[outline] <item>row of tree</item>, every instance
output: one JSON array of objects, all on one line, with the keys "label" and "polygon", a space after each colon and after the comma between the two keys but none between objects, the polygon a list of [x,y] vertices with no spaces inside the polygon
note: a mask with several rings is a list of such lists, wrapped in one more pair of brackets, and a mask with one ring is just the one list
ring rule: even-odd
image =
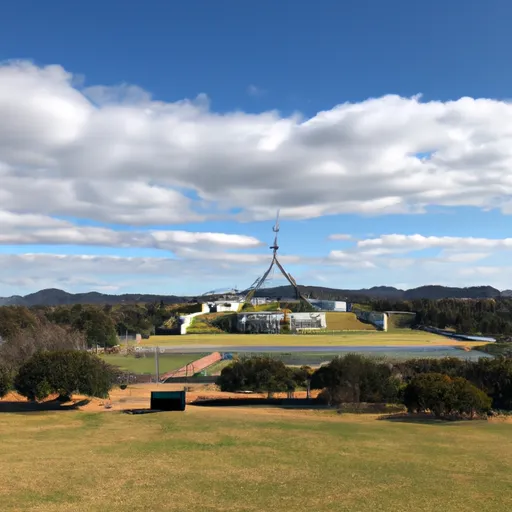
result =
[{"label": "row of tree", "polygon": [[474,299],[470,300],[456,299],[428,300],[397,301],[387,300],[373,300],[368,302],[369,307],[376,311],[407,311],[416,313],[415,325],[426,325],[443,329],[452,328],[458,332],[470,334],[508,335],[512,334],[512,300],[504,297],[499,299]]},{"label": "row of tree", "polygon": [[307,367],[289,368],[281,361],[266,357],[261,357],[237,360],[223,369],[217,383],[223,391],[239,391],[246,390],[269,393],[287,391],[306,387],[323,390],[319,396],[330,404],[355,403],[404,403],[411,412],[429,411],[437,416],[464,415],[472,417],[477,413],[484,413],[491,409],[512,410],[512,360],[502,359],[481,359],[477,361],[465,361],[454,358],[434,359],[414,359],[394,364],[355,354],[347,354],[314,371]]},{"label": "row of tree", "polygon": [[118,336],[140,334],[144,336],[149,336],[155,332],[155,328],[163,324],[172,314],[164,304],[147,304],[143,305],[131,304],[116,306],[106,306],[76,304],[69,306],[43,307],[5,306],[0,308],[0,338],[9,339],[17,335],[22,331],[32,330],[37,331],[49,324],[58,325],[67,329],[83,333],[88,346],[99,345],[105,347],[116,345],[118,341]]},{"label": "row of tree", "polygon": [[40,400],[56,393],[61,399],[70,397],[75,393],[100,397],[105,397],[114,384],[123,380],[123,376],[119,369],[108,364],[87,350],[87,338],[84,332],[77,331],[68,326],[62,326],[47,322],[34,325],[28,325],[12,334],[0,344],[0,398],[12,389],[31,400]]},{"label": "row of tree", "polygon": [[288,367],[282,361],[268,357],[253,357],[237,360],[223,369],[217,380],[217,384],[222,390],[227,392],[246,391],[266,392],[270,396],[276,392],[290,392],[299,387],[306,387],[313,372],[310,367],[304,366],[297,368]]},{"label": "row of tree", "polygon": [[[198,305],[167,306],[162,303],[148,303],[150,304],[100,305],[67,305],[51,307],[47,306],[29,308],[21,306],[10,306],[0,307],[0,337],[7,338],[21,329],[32,327],[48,322],[70,327],[84,333],[89,345],[111,346],[117,342],[117,336],[140,334],[145,337],[154,334],[156,329],[174,318],[176,327],[179,323],[177,316],[179,308],[188,308],[195,311]],[[364,307],[376,311],[407,311],[416,313],[414,325],[426,325],[443,329],[450,328],[463,333],[479,333],[500,336],[512,336],[512,299],[502,298],[498,299],[476,299],[468,300],[456,299],[396,301],[384,299],[368,300]],[[294,305],[295,309],[301,309],[303,305]],[[227,331],[229,326],[223,326]]]}]

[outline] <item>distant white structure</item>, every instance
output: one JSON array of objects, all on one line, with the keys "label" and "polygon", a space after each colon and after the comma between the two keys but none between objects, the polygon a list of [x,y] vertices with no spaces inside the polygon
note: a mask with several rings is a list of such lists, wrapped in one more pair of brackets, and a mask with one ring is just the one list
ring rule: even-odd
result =
[{"label": "distant white structure", "polygon": [[335,301],[315,299],[309,299],[309,303],[313,306],[322,311],[330,311],[343,312],[347,312],[348,310],[347,302],[341,301]]},{"label": "distant white structure", "polygon": [[251,305],[261,305],[269,303],[273,301],[272,299],[265,297],[253,297],[250,301]]},{"label": "distant white structure", "polygon": [[290,329],[295,332],[304,329],[310,330],[315,329],[326,329],[327,326],[326,321],[326,317],[324,313],[301,312],[299,313],[290,313]]},{"label": "distant white structure", "polygon": [[193,319],[198,316],[206,313],[210,312],[209,305],[205,303],[201,304],[202,309],[201,312],[198,312],[180,316],[180,334],[187,334],[187,329],[191,324]]},{"label": "distant white structure", "polygon": [[249,333],[280,333],[283,326],[283,322],[286,322],[291,332],[296,332],[304,330],[326,329],[326,322],[325,313],[318,312],[318,313],[307,312],[297,313],[290,313],[286,315],[286,321],[284,312],[246,312],[238,315],[236,328],[238,332]]},{"label": "distant white structure", "polygon": [[388,316],[386,313],[373,311],[368,311],[354,310],[355,313],[358,319],[364,322],[368,322],[372,324],[378,328],[378,329],[383,331],[387,331],[388,327]]},{"label": "distant white structure", "polygon": [[249,312],[238,315],[236,328],[238,332],[256,334],[256,333],[277,334],[281,331],[281,325],[284,319],[284,313],[276,312]]},{"label": "distant white structure", "polygon": [[187,331],[195,317],[209,313],[228,312],[239,312],[243,305],[243,302],[229,301],[222,300],[218,301],[213,301],[201,304],[202,311],[180,316],[180,334],[187,334]]},{"label": "distant white structure", "polygon": [[208,312],[237,312],[243,307],[243,302],[233,301],[225,301],[221,301],[209,302],[207,305],[209,309]]}]

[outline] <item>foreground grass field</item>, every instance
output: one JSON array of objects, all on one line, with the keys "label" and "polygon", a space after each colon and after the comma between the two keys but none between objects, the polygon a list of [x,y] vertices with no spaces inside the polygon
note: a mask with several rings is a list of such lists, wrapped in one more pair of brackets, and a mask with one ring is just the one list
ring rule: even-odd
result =
[{"label": "foreground grass field", "polygon": [[256,335],[238,334],[191,334],[180,336],[153,336],[146,340],[142,340],[141,345],[152,346],[181,346],[188,345],[233,346],[332,346],[366,346],[373,345],[377,346],[390,345],[402,346],[429,345],[479,346],[483,342],[459,342],[446,337],[440,336],[422,331],[408,330],[389,332],[379,332],[371,331],[339,333],[331,335],[327,334],[311,335],[272,335],[260,334]]},{"label": "foreground grass field", "polygon": [[164,413],[142,416],[130,416],[115,412],[65,412],[0,415],[0,497],[3,511],[71,512],[172,511],[316,511],[400,511],[431,512],[508,511],[512,506],[512,425],[477,422],[437,424],[401,423],[322,411],[307,412],[259,409],[213,409],[189,407],[185,413]]}]

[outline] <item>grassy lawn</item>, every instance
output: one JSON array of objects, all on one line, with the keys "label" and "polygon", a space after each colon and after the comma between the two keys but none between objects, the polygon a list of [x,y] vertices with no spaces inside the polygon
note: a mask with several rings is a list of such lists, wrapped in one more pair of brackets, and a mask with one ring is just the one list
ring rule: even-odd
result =
[{"label": "grassy lawn", "polygon": [[206,375],[213,375],[220,374],[223,368],[230,365],[233,361],[225,360],[224,361],[220,361],[206,368],[205,371]]},{"label": "grassy lawn", "polygon": [[326,317],[327,329],[332,330],[366,331],[376,331],[376,328],[373,324],[361,322],[353,312],[327,312]]},{"label": "grassy lawn", "polygon": [[365,512],[369,511],[430,512],[506,511],[512,509],[512,425],[474,422],[440,424],[400,423],[321,411],[308,412],[256,409],[214,409],[189,407],[185,413],[165,413],[143,416],[130,416],[114,412],[64,412],[0,415],[0,496],[3,511],[66,512],[182,511],[201,512],[226,511]]},{"label": "grassy lawn", "polygon": [[[111,354],[100,355],[104,360],[113,365],[128,371],[139,374],[148,373],[155,374],[155,360],[153,354],[146,354],[146,357],[137,358],[133,356],[127,356]],[[159,354],[159,365],[160,373],[170,372],[184,366],[192,361],[200,358],[204,354]]]},{"label": "grassy lawn", "polygon": [[339,333],[335,334],[305,335],[271,335],[261,334],[257,335],[237,334],[191,334],[180,336],[154,336],[142,341],[140,345],[155,346],[209,345],[214,346],[235,346],[239,345],[252,346],[276,345],[283,346],[360,346],[373,345],[377,346],[388,345],[426,345],[430,344],[441,345],[472,346],[482,345],[482,342],[458,342],[451,339],[422,331],[408,330],[401,330],[390,332],[379,332],[371,331]]}]

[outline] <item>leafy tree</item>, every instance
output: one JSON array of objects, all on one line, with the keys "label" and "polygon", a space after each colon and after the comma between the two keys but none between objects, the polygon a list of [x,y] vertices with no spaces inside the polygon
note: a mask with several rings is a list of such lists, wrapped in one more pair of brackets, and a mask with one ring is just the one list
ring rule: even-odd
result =
[{"label": "leafy tree", "polygon": [[429,410],[437,417],[440,417],[453,409],[453,400],[450,377],[437,373],[425,373],[414,377],[404,390],[404,403],[409,412],[423,412]]},{"label": "leafy tree", "polygon": [[405,361],[401,361],[394,364],[395,369],[405,381],[409,381],[413,377],[418,374],[427,373],[439,373],[453,377],[466,375],[466,367],[472,363],[453,357],[447,357],[443,358],[422,358],[410,359]]},{"label": "leafy tree", "polygon": [[11,390],[12,386],[12,375],[10,371],[4,366],[0,364],[0,399],[4,396]]},{"label": "leafy tree", "polygon": [[436,359],[428,358],[407,360],[403,362],[395,363],[394,369],[405,382],[409,382],[416,376],[427,373],[442,374],[452,378],[461,377],[467,380],[486,394],[491,397],[493,407],[497,409],[512,410],[512,358],[497,357],[493,359],[487,358],[481,358],[476,361],[466,361],[455,358],[442,358]]},{"label": "leafy tree", "polygon": [[411,311],[416,313],[415,325],[426,325],[442,329],[452,328],[461,333],[473,334],[504,335],[512,334],[512,298],[492,298],[463,300],[459,298],[451,298],[438,300],[416,299],[409,301],[396,301],[384,299],[366,300],[367,307],[376,311]]},{"label": "leafy tree", "polygon": [[16,372],[18,368],[34,354],[39,351],[70,350],[82,350],[86,348],[86,340],[84,334],[67,326],[61,326],[49,323],[44,323],[40,322],[36,328],[28,328],[18,331],[0,345],[0,363],[4,366],[11,372]]},{"label": "leafy tree", "polygon": [[308,381],[312,378],[314,371],[311,367],[307,366],[302,366],[299,368],[295,368],[290,371],[292,371],[293,379],[297,385],[297,386],[302,387],[307,387]]},{"label": "leafy tree", "polygon": [[33,329],[37,327],[40,322],[39,316],[34,312],[25,307],[19,306],[2,306],[0,309],[0,338],[7,339],[7,340],[18,333],[22,330]]},{"label": "leafy tree", "polygon": [[483,391],[472,384],[467,380],[458,376],[457,378],[452,379],[452,391],[454,399],[453,408],[456,411],[461,415],[468,414],[473,418],[476,413],[482,413],[487,412],[490,410],[492,403],[492,399]]},{"label": "leafy tree", "polygon": [[391,365],[377,361],[371,358],[355,354],[347,354],[347,355],[333,359],[329,364],[317,370],[312,377],[311,384],[312,389],[325,389],[330,403],[353,402],[378,402],[397,401],[399,389],[399,381],[394,377]]},{"label": "leafy tree", "polygon": [[110,316],[102,310],[91,306],[90,308],[82,309],[78,318],[73,324],[74,327],[84,331],[86,335],[88,345],[91,346],[97,345],[105,347],[110,347],[117,344],[117,335],[114,322]]},{"label": "leafy tree", "polygon": [[222,370],[217,382],[222,391],[234,392],[235,391],[244,391],[267,392],[269,396],[274,392],[292,391],[297,387],[297,383],[294,379],[293,371],[285,365],[282,361],[266,357],[254,357],[239,360],[234,362]]},{"label": "leafy tree", "polygon": [[94,355],[84,351],[53,351],[51,352],[39,352],[35,354],[21,366],[14,380],[14,387],[22,395],[31,400],[41,400],[56,392],[61,397],[70,397],[75,393],[104,398],[108,393],[118,378],[119,370],[109,365]]},{"label": "leafy tree", "polygon": [[481,389],[492,398],[494,408],[499,409],[512,410],[512,359],[502,358],[491,359],[482,358],[475,362],[468,364],[462,376]]},{"label": "leafy tree", "polygon": [[453,414],[473,416],[477,413],[484,413],[490,409],[492,400],[481,390],[462,377],[451,378],[446,375],[435,373],[426,373],[415,376],[407,386],[404,393],[404,402],[409,412],[423,412],[430,411],[437,417],[442,417]]},{"label": "leafy tree", "polygon": [[89,346],[99,345],[105,347],[113,346],[117,344],[117,338],[114,309],[106,306],[92,306],[77,304],[70,306],[60,306],[53,308],[45,314],[49,321],[62,326],[67,326],[79,331],[84,332]]}]

